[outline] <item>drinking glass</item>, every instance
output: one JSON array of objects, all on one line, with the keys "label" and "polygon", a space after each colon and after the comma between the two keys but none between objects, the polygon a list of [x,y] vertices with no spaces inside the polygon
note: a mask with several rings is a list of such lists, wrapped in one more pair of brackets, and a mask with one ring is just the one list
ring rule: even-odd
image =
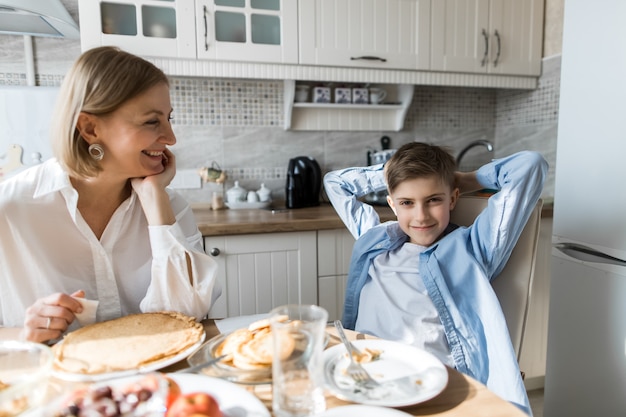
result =
[{"label": "drinking glass", "polygon": [[297,305],[293,304],[275,308],[270,313],[270,323],[273,336],[273,344],[274,348],[272,369],[273,389],[273,414],[278,417],[303,417],[322,412],[326,408],[324,389],[322,354],[324,347],[325,328],[328,318],[328,311],[316,305]]}]

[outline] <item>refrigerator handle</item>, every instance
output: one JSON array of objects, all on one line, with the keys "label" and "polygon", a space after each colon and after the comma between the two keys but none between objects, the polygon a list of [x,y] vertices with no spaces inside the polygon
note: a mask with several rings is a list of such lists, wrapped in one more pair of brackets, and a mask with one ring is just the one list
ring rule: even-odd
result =
[{"label": "refrigerator handle", "polygon": [[582,261],[615,265],[622,266],[626,266],[626,261],[606,254],[585,246],[573,243],[558,243],[553,245],[558,250],[567,255],[578,260]]}]

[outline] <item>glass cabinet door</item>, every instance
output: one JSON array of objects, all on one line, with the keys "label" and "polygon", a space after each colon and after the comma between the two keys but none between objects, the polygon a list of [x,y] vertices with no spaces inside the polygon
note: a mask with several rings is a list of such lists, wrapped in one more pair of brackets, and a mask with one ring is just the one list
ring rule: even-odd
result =
[{"label": "glass cabinet door", "polygon": [[[176,38],[177,28],[175,4],[173,0],[158,0],[150,2],[154,4],[128,4],[108,2],[104,1],[100,3],[101,29],[103,34],[111,34],[131,36],[135,36],[141,33],[147,37],[171,38]],[[159,6],[158,2],[161,2],[168,7]],[[141,16],[141,21],[138,20],[138,16]]]},{"label": "glass cabinet door", "polygon": [[81,45],[83,50],[102,45],[115,45],[129,51],[143,56],[170,57],[182,57],[195,58],[195,40],[194,15],[195,5],[194,0],[79,0],[79,15],[81,30]]},{"label": "glass cabinet door", "polygon": [[297,63],[297,2],[293,0],[200,0],[196,15],[198,30],[198,57],[202,58],[244,61],[288,62]]}]

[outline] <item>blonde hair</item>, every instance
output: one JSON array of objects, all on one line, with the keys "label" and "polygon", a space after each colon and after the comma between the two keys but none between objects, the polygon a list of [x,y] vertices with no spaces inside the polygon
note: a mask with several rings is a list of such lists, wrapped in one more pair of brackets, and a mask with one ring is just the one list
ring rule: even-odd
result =
[{"label": "blonde hair", "polygon": [[102,169],[98,162],[89,155],[88,144],[81,136],[76,126],[80,112],[84,112],[96,115],[104,115],[114,111],[131,99],[160,83],[169,84],[167,76],[153,64],[141,58],[116,48],[107,46],[87,50],[79,57],[65,77],[61,87],[51,128],[52,147],[54,155],[71,176],[84,177],[95,177]]},{"label": "blonde hair", "polygon": [[455,179],[456,163],[448,148],[417,142],[411,142],[399,148],[385,165],[384,170],[388,190],[391,194],[398,186],[402,182],[418,178],[433,177],[440,179],[443,184],[448,184],[452,190],[455,185]]}]

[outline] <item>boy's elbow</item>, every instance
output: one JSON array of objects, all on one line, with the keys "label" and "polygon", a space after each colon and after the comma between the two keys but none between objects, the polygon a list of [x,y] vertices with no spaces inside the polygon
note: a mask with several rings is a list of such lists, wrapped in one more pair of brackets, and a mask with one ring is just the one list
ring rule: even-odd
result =
[{"label": "boy's elbow", "polygon": [[531,175],[536,175],[541,183],[543,183],[547,175],[549,167],[548,163],[541,153],[534,151],[523,151],[519,153],[522,154],[526,161],[525,165],[528,166],[531,173]]}]

